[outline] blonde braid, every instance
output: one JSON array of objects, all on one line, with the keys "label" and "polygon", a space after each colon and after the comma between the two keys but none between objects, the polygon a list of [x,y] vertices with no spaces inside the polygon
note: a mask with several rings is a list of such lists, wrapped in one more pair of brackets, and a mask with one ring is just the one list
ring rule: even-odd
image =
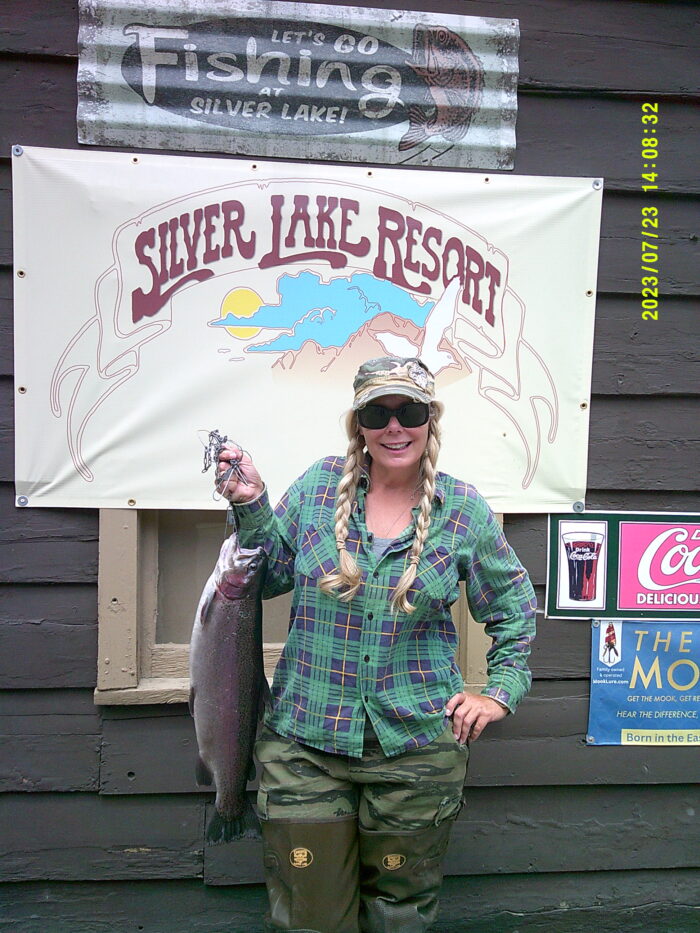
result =
[{"label": "blonde braid", "polygon": [[407,595],[415,580],[419,560],[427,538],[431,519],[432,504],[435,492],[437,460],[440,448],[440,429],[438,423],[443,411],[443,406],[439,403],[433,402],[428,439],[421,463],[421,473],[423,481],[423,492],[419,506],[420,510],[416,525],[416,532],[411,550],[407,567],[397,584],[391,599],[391,608],[396,612],[401,611],[411,614],[415,609],[407,600]]},{"label": "blonde braid", "polygon": [[357,422],[353,412],[349,414],[346,425],[350,441],[343,473],[338,485],[335,515],[335,535],[339,558],[339,572],[327,574],[319,581],[319,586],[324,592],[331,594],[342,587],[346,587],[345,591],[338,595],[341,600],[348,601],[358,592],[361,581],[361,573],[354,559],[346,550],[349,519],[362,469],[362,454],[364,447],[363,437],[357,429]]}]

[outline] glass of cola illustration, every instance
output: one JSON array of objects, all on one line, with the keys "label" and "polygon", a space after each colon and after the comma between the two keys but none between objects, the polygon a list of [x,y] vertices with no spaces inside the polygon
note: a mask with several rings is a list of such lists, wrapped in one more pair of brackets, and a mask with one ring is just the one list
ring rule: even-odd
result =
[{"label": "glass of cola illustration", "polygon": [[577,601],[590,601],[596,598],[597,571],[598,559],[604,537],[603,533],[576,531],[562,534],[562,538],[566,552],[569,578],[569,599]]}]

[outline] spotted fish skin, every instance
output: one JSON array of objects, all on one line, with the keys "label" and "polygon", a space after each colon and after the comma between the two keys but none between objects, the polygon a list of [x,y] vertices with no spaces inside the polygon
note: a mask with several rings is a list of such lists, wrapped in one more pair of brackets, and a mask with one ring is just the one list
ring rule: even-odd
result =
[{"label": "spotted fish skin", "polygon": [[262,641],[262,592],[267,558],[263,548],[249,549],[241,548],[235,531],[223,544],[217,563],[203,590],[195,616],[190,651],[190,710],[193,715],[198,748],[197,780],[200,785],[216,785],[216,798],[214,812],[207,831],[209,842],[216,843],[257,834],[257,821],[246,794],[247,781],[253,768],[253,750],[259,716],[269,691],[263,668]]}]

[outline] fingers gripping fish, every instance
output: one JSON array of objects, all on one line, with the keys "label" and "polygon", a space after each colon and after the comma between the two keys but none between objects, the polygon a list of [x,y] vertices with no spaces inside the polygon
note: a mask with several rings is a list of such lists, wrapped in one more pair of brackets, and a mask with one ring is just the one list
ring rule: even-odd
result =
[{"label": "fingers gripping fish", "polygon": [[216,785],[215,811],[207,830],[208,841],[215,843],[258,834],[259,824],[246,793],[246,785],[253,766],[253,751],[258,719],[269,693],[263,667],[261,594],[267,558],[263,548],[247,549],[239,547],[237,534],[235,530],[224,542],[215,568],[205,586],[196,612],[190,650],[190,710],[194,718],[198,749],[197,780],[200,785]]}]

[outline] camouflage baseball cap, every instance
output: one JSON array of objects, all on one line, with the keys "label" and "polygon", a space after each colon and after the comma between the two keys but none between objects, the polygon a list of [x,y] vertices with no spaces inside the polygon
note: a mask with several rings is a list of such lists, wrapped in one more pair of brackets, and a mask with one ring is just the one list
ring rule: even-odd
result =
[{"label": "camouflage baseball cap", "polygon": [[434,399],[434,376],[419,358],[405,358],[388,356],[369,360],[361,365],[353,383],[355,396],[352,408],[356,410],[363,407],[371,401],[382,396],[392,394],[402,395],[426,403]]}]

